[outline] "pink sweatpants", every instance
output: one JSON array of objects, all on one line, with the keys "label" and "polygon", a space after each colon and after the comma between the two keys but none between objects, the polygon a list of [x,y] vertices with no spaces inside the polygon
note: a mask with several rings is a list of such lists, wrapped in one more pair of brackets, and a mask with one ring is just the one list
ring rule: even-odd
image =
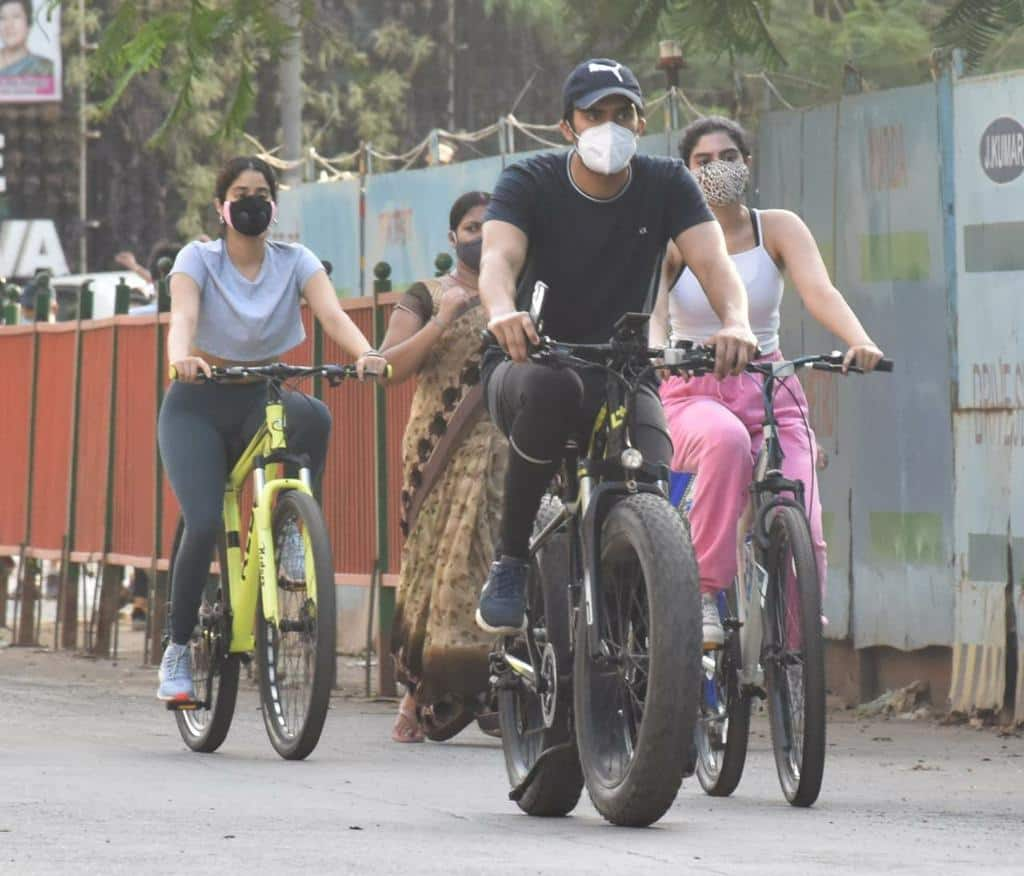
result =
[{"label": "pink sweatpants", "polygon": [[[662,383],[661,394],[674,447],[673,470],[698,474],[690,518],[691,533],[700,572],[701,592],[713,592],[730,587],[737,571],[737,523],[748,503],[754,463],[762,443],[764,410],[761,398],[762,376],[747,373],[719,382],[713,375],[687,380],[677,376]],[[799,381],[794,376],[776,385],[775,410],[784,458],[783,473],[787,478],[802,480],[821,584],[827,579],[827,551],[823,536],[818,482],[814,468],[817,441],[805,426],[803,416],[807,416],[807,401]],[[778,353],[767,358],[782,358]]]}]

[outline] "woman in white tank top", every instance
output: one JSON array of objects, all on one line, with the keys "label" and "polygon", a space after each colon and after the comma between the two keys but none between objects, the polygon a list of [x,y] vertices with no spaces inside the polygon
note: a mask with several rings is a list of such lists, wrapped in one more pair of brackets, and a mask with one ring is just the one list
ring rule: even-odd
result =
[{"label": "woman in white tank top", "polygon": [[[695,175],[725,235],[727,248],[747,288],[752,328],[765,358],[779,358],[779,323],[785,270],[810,314],[849,346],[844,362],[871,370],[883,356],[838,290],[833,286],[813,236],[800,217],[786,210],[753,211],[742,203],[752,161],[745,131],[732,120],[710,116],[693,123],[684,131],[679,149],[684,162]],[[737,522],[747,502],[753,462],[762,442],[760,378],[746,373],[720,381],[711,376],[688,380],[679,376],[665,381],[661,393],[674,446],[673,470],[699,473],[690,518],[691,532],[700,570],[705,648],[719,647],[724,639],[716,604],[717,592],[730,587],[737,570]],[[671,244],[663,266],[661,285],[651,324],[651,346],[682,340],[703,343],[720,329],[721,323],[693,272],[685,266]],[[805,426],[807,403],[798,380],[789,378],[775,398],[786,477],[803,480],[808,487],[805,496],[821,581],[826,581],[826,547],[822,535],[820,499],[812,476],[817,442]]]}]

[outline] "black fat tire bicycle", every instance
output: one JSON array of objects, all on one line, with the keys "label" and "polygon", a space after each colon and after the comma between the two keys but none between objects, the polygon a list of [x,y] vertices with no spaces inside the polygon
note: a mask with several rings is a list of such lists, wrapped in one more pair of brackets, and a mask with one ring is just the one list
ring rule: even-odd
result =
[{"label": "black fat tire bicycle", "polygon": [[689,761],[697,709],[702,631],[697,569],[686,528],[666,497],[667,468],[647,462],[632,444],[634,399],[664,351],[647,349],[646,315],[625,314],[608,344],[564,344],[548,339],[530,356],[534,361],[602,368],[608,375],[606,403],[597,418],[585,455],[572,441],[567,445],[564,463],[536,521],[532,543],[525,632],[501,639],[491,658],[492,681],[498,692],[503,748],[514,801],[531,815],[564,815],[574,808],[584,783],[599,814],[616,825],[647,826],[661,817],[672,804]]}]

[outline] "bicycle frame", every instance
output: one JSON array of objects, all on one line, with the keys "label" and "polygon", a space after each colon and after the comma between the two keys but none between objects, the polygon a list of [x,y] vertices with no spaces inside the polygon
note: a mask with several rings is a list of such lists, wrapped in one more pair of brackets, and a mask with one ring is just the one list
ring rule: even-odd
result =
[{"label": "bicycle frame", "polygon": [[[223,515],[226,532],[227,575],[232,612],[230,653],[247,653],[255,648],[255,622],[258,594],[262,594],[262,609],[265,620],[276,625],[279,619],[276,583],[276,562],[272,531],[272,514],[276,497],[281,491],[294,490],[312,495],[309,466],[300,466],[298,479],[278,476],[284,463],[300,461],[287,453],[285,412],[279,387],[273,380],[268,380],[265,419],[227,478],[223,502]],[[251,472],[253,493],[252,508],[244,555],[240,538],[241,520],[239,496]],[[308,541],[305,543],[307,576],[312,570]],[[308,587],[308,598],[316,602],[316,586]],[[267,477],[267,467],[271,467],[271,478]]]},{"label": "bicycle frame", "polygon": [[[777,382],[795,375],[797,366],[791,361],[761,363],[759,370],[765,377],[761,392],[765,413],[762,423],[764,439],[754,465],[750,499],[737,524],[737,575],[735,584],[738,627],[742,663],[738,673],[740,685],[746,690],[763,691],[764,673],[761,658],[763,639],[763,609],[765,604],[768,573],[759,561],[759,548],[764,546],[763,532],[767,513],[774,504],[798,504],[803,512],[803,481],[786,479],[781,471],[784,456],[778,436],[778,426],[774,411],[774,397]],[[683,508],[692,500],[697,478],[693,476],[687,484],[680,503]],[[793,492],[794,500],[779,498],[784,492]],[[714,671],[713,658],[705,654],[704,661],[713,661],[706,669]]]}]

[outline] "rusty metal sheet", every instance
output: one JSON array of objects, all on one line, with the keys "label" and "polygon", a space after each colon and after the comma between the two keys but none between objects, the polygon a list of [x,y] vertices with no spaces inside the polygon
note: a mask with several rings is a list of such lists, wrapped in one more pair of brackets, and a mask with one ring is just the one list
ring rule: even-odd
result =
[{"label": "rusty metal sheet", "polygon": [[[28,460],[31,393],[30,365],[33,353],[34,334],[31,329],[19,327],[0,327],[0,369],[7,377],[0,381],[0,408],[3,412],[3,425],[2,430],[5,466],[4,498],[0,505],[0,544],[13,546],[23,544],[26,534],[26,518],[28,479]],[[10,375],[24,375],[19,379],[13,379]]]},{"label": "rusty metal sheet", "polygon": [[278,225],[274,227],[273,239],[289,242],[299,242],[310,248],[319,258],[332,262],[332,281],[343,297],[359,296],[359,180],[353,180],[302,185],[280,192]]},{"label": "rusty metal sheet", "polygon": [[67,524],[67,507],[69,487],[74,368],[76,335],[73,326],[43,327],[38,336],[39,351],[38,356],[37,401],[35,415],[33,473],[34,493],[31,504],[30,540],[35,549],[62,550]]},{"label": "rusty metal sheet", "polygon": [[154,546],[156,450],[157,446],[156,431],[157,414],[156,399],[157,362],[156,357],[156,333],[161,328],[154,322],[126,318],[116,326],[118,350],[116,381],[115,439],[110,552],[143,557],[152,556]]},{"label": "rusty metal sheet", "polygon": [[[331,412],[333,423],[323,482],[322,502],[333,549],[335,569],[342,573],[367,574],[372,571],[375,553],[374,452],[373,421],[373,387],[369,384],[347,381],[336,388],[324,387],[324,400]],[[347,308],[348,314],[368,338],[371,333],[371,311],[368,305],[358,308]],[[324,362],[350,362],[330,338],[324,338]]]},{"label": "rusty metal sheet", "polygon": [[392,281],[396,289],[401,289],[421,278],[434,276],[434,258],[441,252],[451,252],[447,238],[449,211],[454,200],[467,191],[478,190],[491,191],[501,171],[501,159],[496,157],[470,161],[444,167],[420,169],[400,173],[374,174],[366,179],[366,262],[368,270],[379,261],[387,261],[392,267]]},{"label": "rusty metal sheet", "polygon": [[[825,607],[831,638],[852,637],[857,647],[886,645],[906,650],[951,643],[953,598],[952,541],[952,446],[948,394],[949,365],[936,130],[937,100],[935,85],[844,98],[840,103],[808,111],[769,114],[759,134],[759,206],[793,208],[810,225],[836,284],[881,346],[899,362],[896,374],[844,380],[815,373],[806,382],[814,428],[830,464],[820,477],[830,568]],[[815,322],[790,287],[784,299],[782,342],[785,352],[826,351],[837,341]]]},{"label": "rusty metal sheet", "polygon": [[[1024,301],[1020,292],[1024,277],[1020,229],[1024,214],[1024,79],[1020,73],[959,81],[954,92],[958,300],[956,330],[958,357],[955,389],[956,489],[956,549],[961,572],[957,595],[954,706],[962,710],[1002,707],[1005,698],[1007,642],[1006,609],[1015,610],[1018,654],[1024,618],[1020,593],[1024,564],[1024,460]],[[1024,718],[1024,687],[1016,695],[1018,718]],[[1024,676],[1018,669],[1018,687]]]},{"label": "rusty metal sheet", "polygon": [[77,473],[73,550],[100,555],[104,550],[104,526],[110,429],[110,389],[113,378],[112,363],[114,325],[109,320],[102,323],[83,325],[80,403],[79,454]]}]

